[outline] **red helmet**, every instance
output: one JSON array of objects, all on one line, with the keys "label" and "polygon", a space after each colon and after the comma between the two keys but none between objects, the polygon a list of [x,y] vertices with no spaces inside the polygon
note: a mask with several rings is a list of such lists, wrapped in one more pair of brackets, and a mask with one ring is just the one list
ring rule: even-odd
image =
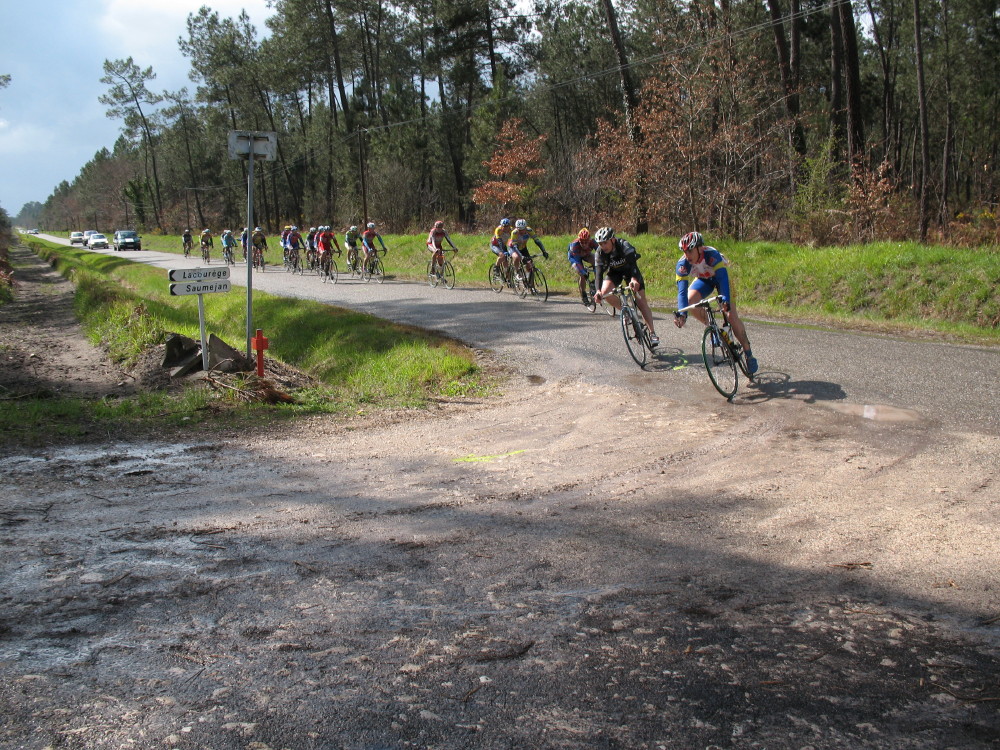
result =
[{"label": "red helmet", "polygon": [[684,235],[679,242],[679,248],[684,252],[690,249],[696,249],[704,244],[702,235],[698,232],[694,231]]},{"label": "red helmet", "polygon": [[590,239],[590,233],[588,228],[582,228],[578,233],[578,240],[585,242]]}]

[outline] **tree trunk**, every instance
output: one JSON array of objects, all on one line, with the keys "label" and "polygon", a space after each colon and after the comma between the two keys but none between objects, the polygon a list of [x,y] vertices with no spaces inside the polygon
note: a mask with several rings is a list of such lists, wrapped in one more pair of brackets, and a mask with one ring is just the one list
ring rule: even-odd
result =
[{"label": "tree trunk", "polygon": [[853,166],[863,164],[865,153],[864,127],[861,94],[860,64],[857,41],[858,37],[853,12],[853,5],[849,2],[838,3],[843,43],[843,56],[846,100],[847,130],[847,151],[848,163]]},{"label": "tree trunk", "polygon": [[922,243],[926,242],[930,217],[928,209],[929,199],[929,191],[928,187],[930,160],[929,131],[924,73],[920,5],[920,0],[913,0],[913,9],[919,117],[919,125],[921,145],[919,191],[919,236]]},{"label": "tree trunk", "polygon": [[[638,95],[629,70],[627,55],[620,34],[617,19],[617,15],[611,0],[602,0],[608,24],[609,33],[617,56],[622,86],[626,127],[634,147],[638,150],[642,147],[643,137],[638,122]],[[644,234],[648,232],[648,209],[647,188],[640,168],[635,187],[634,234]]]},{"label": "tree trunk", "polygon": [[[793,82],[793,78],[791,62],[791,54],[785,34],[778,0],[767,0],[772,22],[772,26],[778,58],[780,76],[785,94],[785,110],[793,124],[790,136],[790,145],[801,156],[806,156],[805,134],[799,117],[800,113],[799,95],[797,88],[797,82]],[[789,22],[794,25],[798,23],[798,19],[793,16]]]}]

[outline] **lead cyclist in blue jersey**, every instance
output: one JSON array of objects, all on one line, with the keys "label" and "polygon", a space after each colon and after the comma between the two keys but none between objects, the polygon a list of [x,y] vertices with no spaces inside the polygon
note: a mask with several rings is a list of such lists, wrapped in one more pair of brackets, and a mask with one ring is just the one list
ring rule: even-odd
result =
[{"label": "lead cyclist in blue jersey", "polygon": [[[679,247],[683,254],[676,264],[676,278],[678,290],[678,310],[697,303],[714,291],[718,293],[732,328],[746,355],[747,365],[751,375],[758,371],[758,361],[753,357],[744,326],[735,309],[729,281],[726,258],[715,248],[704,244],[702,235],[698,232],[691,232],[680,238]],[[707,315],[703,309],[695,308],[692,312],[698,320],[707,325]],[[687,320],[687,313],[675,313],[675,324],[681,329]]]}]

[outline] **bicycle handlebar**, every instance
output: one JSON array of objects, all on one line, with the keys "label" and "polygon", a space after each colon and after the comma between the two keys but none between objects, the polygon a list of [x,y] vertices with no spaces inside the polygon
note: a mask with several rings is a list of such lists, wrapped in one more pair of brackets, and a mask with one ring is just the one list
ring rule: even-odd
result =
[{"label": "bicycle handlebar", "polygon": [[712,302],[720,299],[721,298],[717,295],[704,299],[694,304],[689,305],[676,311],[679,314],[698,307],[709,307]]}]

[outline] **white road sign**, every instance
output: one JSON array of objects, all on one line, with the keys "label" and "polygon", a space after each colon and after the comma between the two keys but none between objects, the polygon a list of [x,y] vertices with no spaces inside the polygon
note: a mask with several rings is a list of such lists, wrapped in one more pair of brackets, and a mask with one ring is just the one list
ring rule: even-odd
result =
[{"label": "white road sign", "polygon": [[229,266],[212,267],[202,267],[183,269],[171,269],[167,272],[170,282],[191,281],[205,281],[224,280],[230,278],[230,270]]},{"label": "white road sign", "polygon": [[220,281],[195,281],[170,284],[170,294],[174,296],[189,295],[198,295],[212,293],[229,292],[231,287],[228,280]]}]

